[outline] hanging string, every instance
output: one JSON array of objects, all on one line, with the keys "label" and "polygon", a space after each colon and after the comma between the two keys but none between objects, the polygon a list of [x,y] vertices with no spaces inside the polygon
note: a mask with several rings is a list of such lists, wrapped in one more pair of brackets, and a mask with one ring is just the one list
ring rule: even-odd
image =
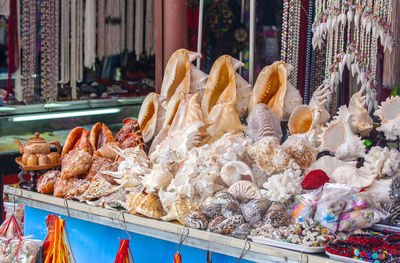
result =
[{"label": "hanging string", "polygon": [[105,35],[104,37],[105,31],[105,0],[98,0],[97,3],[97,55],[100,60],[104,59],[105,51]]},{"label": "hanging string", "polygon": [[144,50],[143,45],[143,40],[144,20],[144,4],[143,0],[136,0],[135,3],[136,3],[135,10],[136,14],[135,15],[135,50],[137,61]]},{"label": "hanging string", "polygon": [[126,12],[125,0],[119,0],[120,2],[120,14],[121,18],[120,29],[120,45],[119,49],[120,53],[124,51],[126,46],[125,36],[126,32],[126,21],[125,10]]},{"label": "hanging string", "polygon": [[145,37],[145,51],[148,56],[154,54],[154,0],[148,0],[146,3],[146,10]]},{"label": "hanging string", "polygon": [[312,48],[311,44],[312,40],[312,23],[314,7],[314,1],[310,0],[309,3],[308,18],[307,39],[307,48],[306,53],[307,55],[306,60],[306,64],[305,71],[306,69],[305,76],[305,81],[304,100],[304,104],[308,104],[310,97],[310,93],[311,77],[312,71],[313,73],[311,66],[312,52]]},{"label": "hanging string", "polygon": [[85,13],[84,39],[84,66],[90,69],[94,70],[95,66],[96,54],[96,42],[95,44],[96,38],[96,4],[95,0],[86,0]]},{"label": "hanging string", "polygon": [[134,4],[134,0],[127,0],[127,16],[126,20],[127,24],[126,35],[126,47],[129,53],[133,52],[134,48]]},{"label": "hanging string", "polygon": [[71,0],[71,59],[70,78],[71,92],[72,99],[76,99],[77,97],[77,88],[76,84],[78,76],[77,75],[78,67],[77,62],[78,64],[78,58],[77,51],[78,39],[77,26],[78,22],[77,13],[78,0]]},{"label": "hanging string", "polygon": [[[24,101],[23,100],[23,90],[21,76],[21,65],[20,58],[18,61],[20,65],[18,68],[18,69],[15,74],[15,87],[14,89],[15,93],[15,97],[18,102]],[[20,23],[21,19],[17,19],[18,23],[17,27],[18,27],[18,50],[20,53],[21,41],[21,25]],[[17,11],[18,17],[21,13],[21,10],[20,1],[16,1],[17,3]]]}]

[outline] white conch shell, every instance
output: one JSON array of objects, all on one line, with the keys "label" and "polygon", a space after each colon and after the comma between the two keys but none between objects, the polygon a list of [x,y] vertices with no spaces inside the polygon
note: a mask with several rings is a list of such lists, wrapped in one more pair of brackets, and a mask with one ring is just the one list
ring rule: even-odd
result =
[{"label": "white conch shell", "polygon": [[353,133],[351,126],[351,122],[352,120],[351,115],[346,106],[342,105],[339,109],[339,113],[327,126],[323,128],[323,131],[321,135],[321,142],[320,151],[328,150],[334,152],[336,156],[340,159],[347,160],[353,160],[364,156],[366,148],[361,138]]},{"label": "white conch shell", "polygon": [[202,98],[203,96],[204,90],[206,86],[208,77],[208,75],[202,71],[192,64],[191,65],[191,76],[190,81],[191,79],[190,86],[190,93],[192,94],[196,93],[200,93],[200,97]]},{"label": "white conch shell", "polygon": [[154,164],[152,171],[144,176],[140,176],[141,180],[141,184],[145,187],[146,192],[157,191],[161,189],[161,188],[165,188],[169,185],[171,180],[172,180],[173,176],[171,173],[164,165],[160,164],[156,164],[155,166]]},{"label": "white conch shell", "polygon": [[162,128],[158,134],[157,134],[152,142],[151,146],[148,153],[149,156],[153,153],[157,146],[168,136],[168,132],[170,127],[170,125],[169,125],[164,128]]},{"label": "white conch shell", "polygon": [[258,199],[262,198],[262,196],[259,188],[253,182],[244,180],[242,180],[235,183],[229,187],[228,192],[232,194],[235,198],[241,201],[243,200],[250,199]]},{"label": "white conch shell", "polygon": [[280,120],[273,112],[268,109],[268,106],[263,103],[260,103],[255,106],[252,111],[249,115],[246,120],[248,125],[247,126],[245,132],[246,135],[253,139],[253,141],[257,141],[262,138],[265,137],[273,136],[281,140],[282,136],[282,130],[280,124]]},{"label": "white conch shell", "polygon": [[291,114],[295,109],[297,106],[302,104],[303,102],[303,98],[302,98],[298,89],[294,87],[288,82],[287,83],[287,90],[285,95],[283,111],[283,120],[288,120]]},{"label": "white conch shell", "polygon": [[393,176],[400,172],[399,166],[400,164],[400,153],[395,149],[390,149],[386,147],[384,148],[378,146],[371,148],[365,158],[364,166],[370,170],[370,171],[378,176],[378,178],[382,178],[386,176]]},{"label": "white conch shell", "polygon": [[365,187],[369,186],[373,182],[376,177],[376,174],[371,173],[368,169],[357,169],[356,167],[348,165],[344,165],[346,166],[341,166],[336,168],[330,176],[330,182],[333,183],[345,184],[350,185],[356,187]]},{"label": "white conch shell", "polygon": [[305,174],[313,170],[322,170],[330,177],[336,168],[342,166],[346,166],[350,165],[351,166],[356,167],[356,162],[345,162],[335,157],[333,157],[328,155],[320,158],[316,161],[306,170]]},{"label": "white conch shell", "polygon": [[140,109],[138,117],[138,121],[140,125],[142,131],[143,139],[146,142],[150,141],[161,129],[162,125],[163,118],[165,113],[165,109],[161,105],[164,99],[163,97],[159,96],[159,94],[153,92],[148,94],[144,100]]},{"label": "white conch shell", "polygon": [[240,74],[236,73],[235,74],[236,83],[237,91],[237,103],[236,108],[238,113],[240,117],[242,117],[246,116],[248,112],[249,102],[249,97],[248,97],[251,92],[252,88],[251,84],[248,83]]},{"label": "white conch shell", "polygon": [[376,202],[381,203],[388,203],[391,201],[389,196],[389,192],[390,186],[392,182],[392,179],[381,179],[377,180],[376,178],[371,184],[371,185],[366,188],[365,189],[366,192],[370,194],[376,198]]},{"label": "white conch shell", "polygon": [[323,84],[317,88],[314,92],[312,97],[309,103],[309,107],[312,109],[321,109],[321,123],[325,123],[330,119],[330,115],[325,106],[327,99],[332,93],[330,90],[330,86],[328,85]]},{"label": "white conch shell", "polygon": [[230,186],[238,181],[243,180],[252,180],[252,172],[250,168],[244,162],[238,161],[231,161],[227,163],[221,168],[221,170],[220,175],[223,182],[228,186]]},{"label": "white conch shell", "polygon": [[265,193],[266,197],[271,201],[283,203],[288,200],[293,196],[301,192],[302,188],[300,187],[301,177],[302,172],[300,170],[286,169],[283,173],[272,175],[268,180],[263,186],[267,190]]},{"label": "white conch shell", "polygon": [[362,95],[364,91],[362,88],[361,90],[353,95],[350,100],[349,105],[349,111],[352,115],[352,128],[363,137],[364,137],[368,136],[370,132],[373,128],[373,121],[366,109],[365,107],[366,101],[366,97]]},{"label": "white conch shell", "polygon": [[400,134],[400,96],[393,97],[387,98],[385,102],[384,102],[379,106],[378,110],[374,112],[374,115],[379,117],[381,120],[381,126],[377,128],[378,131],[382,131],[385,133],[385,137],[390,140],[395,140]]}]

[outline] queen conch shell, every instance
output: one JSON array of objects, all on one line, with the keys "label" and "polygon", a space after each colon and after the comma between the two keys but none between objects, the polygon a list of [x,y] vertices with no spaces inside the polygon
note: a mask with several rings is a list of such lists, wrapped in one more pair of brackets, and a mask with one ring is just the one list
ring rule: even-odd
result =
[{"label": "queen conch shell", "polygon": [[237,91],[237,104],[236,108],[240,117],[242,118],[248,114],[249,101],[248,97],[252,90],[252,86],[239,74],[235,72],[235,76]]},{"label": "queen conch shell", "polygon": [[338,114],[327,126],[323,128],[322,134],[320,136],[321,140],[320,151],[328,150],[329,151],[335,152],[335,156],[343,160],[354,160],[365,155],[366,148],[361,138],[353,133],[351,126],[352,117],[346,106],[341,106],[339,109]]},{"label": "queen conch shell", "polygon": [[178,220],[181,224],[185,224],[185,218],[190,214],[193,212],[198,211],[200,208],[200,204],[196,203],[189,199],[185,199],[179,198],[178,199],[173,201],[170,207],[168,207],[168,214],[165,216],[161,217],[162,220],[167,221]]},{"label": "queen conch shell", "polygon": [[160,95],[166,98],[166,102],[162,105],[166,110],[165,117],[163,127],[170,125],[174,117],[179,105],[181,96],[180,95],[181,93],[186,94],[190,93],[191,75],[191,69],[192,61],[196,60],[197,58],[201,58],[201,54],[189,51],[185,49],[179,49],[173,53],[168,61],[164,74],[164,78],[162,83]]},{"label": "queen conch shell", "polygon": [[287,83],[287,90],[285,95],[283,113],[283,120],[288,120],[292,113],[299,104],[300,106],[303,102],[303,99],[298,89],[294,87],[288,82]]},{"label": "queen conch shell", "polygon": [[260,103],[255,106],[252,111],[247,118],[247,125],[246,129],[245,134],[253,139],[253,141],[257,141],[264,137],[273,136],[281,140],[282,136],[282,130],[280,124],[280,119],[271,111],[268,108],[264,103]]},{"label": "queen conch shell", "polygon": [[330,90],[330,86],[325,84],[323,84],[320,86],[315,90],[311,99],[308,106],[312,109],[320,109],[321,111],[321,121],[323,124],[327,122],[330,118],[330,115],[325,106],[327,99],[332,93]]},{"label": "queen conch shell", "polygon": [[382,131],[385,133],[385,137],[390,140],[395,140],[400,134],[400,96],[393,97],[387,98],[385,102],[382,102],[377,111],[373,114],[377,116],[381,119],[381,126],[377,128],[378,131]]},{"label": "queen conch shell", "polygon": [[253,90],[251,94],[249,105],[249,110],[250,114],[256,104],[263,103],[268,105],[269,109],[277,115],[281,120],[283,117],[284,101],[287,89],[287,78],[291,67],[290,65],[280,61],[276,61],[271,65],[264,67],[257,78]]},{"label": "queen conch shell", "polygon": [[190,92],[191,94],[200,93],[200,97],[202,98],[203,96],[204,90],[207,84],[208,76],[207,74],[202,71],[192,64],[191,65],[191,75]]},{"label": "queen conch shell", "polygon": [[361,90],[353,95],[350,100],[349,105],[349,111],[352,115],[352,125],[353,129],[363,137],[367,137],[373,128],[373,121],[365,107],[366,101],[366,97],[362,95],[365,89],[361,89]]},{"label": "queen conch shell", "polygon": [[144,100],[141,107],[139,112],[138,121],[142,130],[143,138],[145,142],[150,141],[161,129],[163,121],[163,118],[165,114],[165,109],[161,105],[163,101],[163,97],[153,91],[152,93],[148,94]]},{"label": "queen conch shell", "polygon": [[212,67],[208,78],[207,83],[201,103],[201,107],[205,115],[208,116],[215,105],[221,103],[226,103],[232,101],[235,96],[235,108],[236,106],[236,81],[235,72],[238,68],[243,66],[244,64],[228,55],[223,55],[218,58],[214,63]]},{"label": "queen conch shell", "polygon": [[160,200],[156,194],[152,192],[151,192],[141,199],[135,210],[136,213],[152,218],[159,219],[165,214]]},{"label": "queen conch shell", "polygon": [[243,200],[252,199],[257,199],[262,198],[261,192],[257,185],[250,181],[242,180],[235,183],[229,187],[228,192],[232,194],[236,199],[243,201]]},{"label": "queen conch shell", "polygon": [[251,181],[253,176],[252,173],[251,169],[245,163],[241,161],[231,161],[227,163],[221,168],[221,170],[220,175],[223,182],[228,186],[230,186],[238,181],[243,180],[247,180]]}]

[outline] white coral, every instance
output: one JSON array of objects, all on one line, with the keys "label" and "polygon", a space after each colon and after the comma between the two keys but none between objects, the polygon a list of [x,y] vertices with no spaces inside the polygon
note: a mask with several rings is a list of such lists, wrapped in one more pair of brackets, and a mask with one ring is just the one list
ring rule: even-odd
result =
[{"label": "white coral", "polygon": [[271,201],[281,202],[282,203],[290,199],[292,196],[300,193],[301,189],[300,185],[301,181],[301,174],[302,174],[301,170],[287,169],[282,173],[274,175],[268,179],[268,181],[262,186],[268,191],[264,192],[266,197]]},{"label": "white coral", "polygon": [[366,156],[364,166],[374,173],[378,175],[378,179],[387,176],[392,176],[396,174],[399,170],[400,158],[400,152],[394,149],[390,150],[388,147],[383,148],[378,146],[372,148]]}]

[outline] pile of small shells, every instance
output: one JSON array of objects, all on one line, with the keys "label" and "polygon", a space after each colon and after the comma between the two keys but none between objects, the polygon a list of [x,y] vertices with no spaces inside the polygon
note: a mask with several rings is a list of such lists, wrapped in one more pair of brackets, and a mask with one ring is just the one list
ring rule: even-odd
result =
[{"label": "pile of small shells", "polygon": [[268,239],[287,242],[300,245],[311,246],[315,247],[320,246],[325,246],[330,240],[334,240],[335,237],[326,229],[320,226],[315,225],[311,219],[306,219],[304,222],[292,224],[288,226],[275,227],[270,224],[266,224],[266,225],[250,231],[252,236],[263,237]]}]

